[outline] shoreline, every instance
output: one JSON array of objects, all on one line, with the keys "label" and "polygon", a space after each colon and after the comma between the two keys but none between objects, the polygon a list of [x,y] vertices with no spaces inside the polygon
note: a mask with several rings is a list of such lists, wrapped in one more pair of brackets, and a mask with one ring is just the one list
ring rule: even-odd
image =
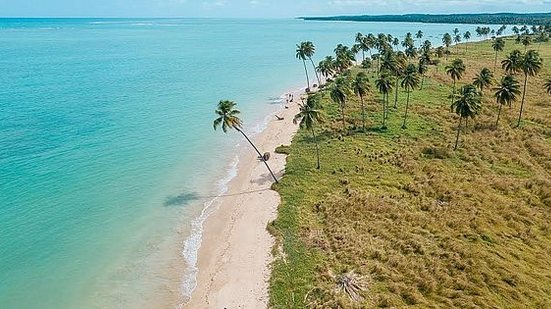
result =
[{"label": "shoreline", "polygon": [[[254,308],[267,307],[268,301],[268,281],[270,277],[270,264],[273,258],[271,252],[275,240],[265,227],[276,218],[280,198],[278,193],[270,189],[272,180],[263,163],[257,160],[257,156],[245,140],[241,140],[238,145],[238,161],[235,175],[227,184],[227,189],[205,211],[208,215],[204,220],[196,261],[195,286],[191,291],[191,298],[179,306],[185,308],[198,308],[213,307],[217,308],[232,307]],[[287,104],[288,108],[284,108],[285,103],[277,110],[266,117],[267,121],[265,128],[250,137],[262,152],[268,152],[272,154],[268,162],[279,180],[283,175],[286,163],[286,155],[275,153],[275,148],[281,145],[289,145],[298,130],[298,125],[293,125],[293,118],[299,109],[300,98],[305,92],[302,89],[288,92],[294,95],[294,102]],[[275,115],[285,118],[277,121]]]}]

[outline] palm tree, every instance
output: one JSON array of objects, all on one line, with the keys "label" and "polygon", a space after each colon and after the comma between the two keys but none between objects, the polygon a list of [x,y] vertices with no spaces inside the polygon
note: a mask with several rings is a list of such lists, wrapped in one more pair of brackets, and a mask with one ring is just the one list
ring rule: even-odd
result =
[{"label": "palm tree", "polygon": [[419,38],[419,45],[421,48],[421,39],[422,39],[424,34],[423,33],[420,29],[416,34],[415,36],[418,40]]},{"label": "palm tree", "polygon": [[455,143],[454,150],[457,150],[461,128],[462,120],[463,118],[467,119],[469,117],[474,118],[479,112],[481,108],[481,100],[480,95],[477,90],[475,86],[470,84],[462,87],[460,91],[460,94],[457,99],[452,103],[451,108],[459,117],[459,123],[457,128],[456,139]]},{"label": "palm tree", "polygon": [[525,51],[526,51],[528,46],[531,45],[531,41],[532,41],[530,36],[528,35],[524,35],[521,40],[522,45],[525,47]]},{"label": "palm tree", "polygon": [[482,94],[485,88],[489,88],[492,84],[493,80],[493,73],[487,68],[483,68],[480,73],[475,76],[473,80],[473,85],[480,89],[480,90]]},{"label": "palm tree", "polygon": [[394,38],[392,42],[392,44],[396,49],[400,44],[400,40],[398,38]]},{"label": "palm tree", "polygon": [[402,129],[406,129],[407,115],[408,117],[409,104],[410,94],[413,89],[419,85],[419,79],[415,65],[409,64],[405,71],[404,77],[401,83],[401,87],[405,89],[407,93],[406,108],[403,122]]},{"label": "palm tree", "polygon": [[402,41],[402,46],[405,48],[412,47],[414,46],[414,42],[412,34],[409,32],[408,32],[405,37],[403,43]]},{"label": "palm tree", "polygon": [[306,77],[307,81],[307,90],[311,89],[310,88],[310,84],[308,72],[306,65],[306,63],[307,55],[306,57],[305,45],[303,41],[301,44],[297,44],[296,47],[296,58],[302,60],[304,67]]},{"label": "palm tree", "polygon": [[423,57],[419,59],[418,72],[421,76],[421,82],[420,89],[418,90],[422,90],[424,85],[425,77],[425,75],[428,70],[427,62]]},{"label": "palm tree", "polygon": [[455,93],[456,81],[461,79],[466,69],[465,65],[461,59],[455,59],[451,64],[446,66],[446,73],[452,78],[453,82],[451,98],[452,103],[453,102],[455,98],[454,99]]},{"label": "palm tree", "polygon": [[508,74],[514,75],[515,74],[521,71],[521,65],[523,58],[521,52],[518,50],[513,50],[502,62],[501,61],[502,67],[506,72]]},{"label": "palm tree", "polygon": [[421,48],[423,54],[430,54],[431,49],[432,45],[432,44],[429,40],[425,40],[422,45]]},{"label": "palm tree", "polygon": [[449,47],[452,43],[452,38],[450,34],[449,33],[445,33],[443,36],[442,41],[446,49],[445,56],[446,54],[446,59],[447,61],[447,56],[449,52]]},{"label": "palm tree", "polygon": [[365,61],[365,52],[367,51],[371,53],[371,49],[373,44],[372,41],[372,34],[367,35],[369,36],[362,36],[359,43],[361,51],[362,51],[362,61]]},{"label": "palm tree", "polygon": [[471,35],[470,31],[466,31],[463,36],[463,37],[466,41],[465,46],[465,52],[467,52],[467,46],[469,41],[471,37]]},{"label": "palm tree", "polygon": [[523,90],[521,105],[518,122],[517,126],[520,126],[523,110],[525,99],[528,77],[529,76],[536,76],[541,69],[542,61],[538,53],[534,50],[531,50],[526,53],[522,59],[521,65],[521,69],[525,76]]},{"label": "palm tree", "polygon": [[315,53],[315,48],[314,44],[310,41],[307,41],[300,44],[304,44],[303,51],[304,49],[304,54],[310,61],[314,70],[318,82],[318,86],[321,84],[319,76],[317,72],[316,67],[312,59],[312,58]]},{"label": "palm tree", "polygon": [[299,113],[295,115],[293,121],[295,124],[299,123],[300,127],[311,131],[314,141],[316,145],[317,169],[320,169],[320,163],[319,144],[315,132],[314,126],[316,123],[320,123],[322,119],[321,115],[321,111],[319,109],[319,97],[316,95],[309,95],[305,104],[300,104],[300,108]]},{"label": "palm tree", "polygon": [[456,33],[453,39],[453,40],[455,44],[457,54],[458,52],[459,44],[461,41],[462,36],[461,35],[457,33],[457,35]]},{"label": "palm tree", "polygon": [[355,61],[355,59],[353,51],[349,48],[348,47],[341,44],[338,44],[334,51],[336,55],[336,59],[337,67],[341,73],[346,70],[351,66],[353,65],[353,61]]},{"label": "palm tree", "polygon": [[366,119],[364,102],[364,98],[368,93],[370,90],[370,86],[368,76],[363,72],[359,72],[356,76],[352,84],[352,88],[355,94],[360,98],[362,114],[362,126],[364,133],[366,129],[365,125]]},{"label": "palm tree", "polygon": [[395,76],[395,93],[393,109],[397,109],[398,95],[399,86],[400,78],[402,78],[405,70],[410,61],[408,54],[411,55],[411,52],[408,52],[408,50],[415,50],[415,47],[408,47],[406,50],[407,54],[402,52],[397,53],[396,60],[396,65],[393,69],[393,72]]},{"label": "palm tree", "polygon": [[355,41],[362,52],[362,61],[365,60],[365,49],[363,48],[364,44],[365,36],[360,32],[359,32],[356,34]]},{"label": "palm tree", "polygon": [[500,84],[494,88],[496,101],[499,105],[499,109],[495,126],[497,129],[503,105],[507,104],[509,107],[515,101],[517,100],[517,96],[520,95],[520,86],[518,81],[511,75],[505,75],[501,80]]},{"label": "palm tree", "polygon": [[544,86],[546,92],[551,95],[551,77],[549,78],[545,81]]},{"label": "palm tree", "polygon": [[217,108],[215,112],[219,118],[214,119],[213,126],[214,130],[221,126],[223,132],[227,133],[228,129],[234,129],[241,133],[254,149],[257,153],[261,161],[263,161],[269,172],[273,178],[275,183],[278,183],[278,180],[274,174],[266,161],[263,156],[258,149],[245,133],[242,129],[243,122],[239,117],[240,111],[236,109],[236,103],[232,101],[225,100],[221,100],[218,104]]},{"label": "palm tree", "polygon": [[494,69],[494,73],[496,69],[496,68],[498,53],[498,52],[503,50],[505,46],[505,41],[501,38],[496,38],[492,43],[492,47],[495,52]]},{"label": "palm tree", "polygon": [[376,86],[378,90],[383,96],[383,119],[382,128],[386,130],[386,124],[388,105],[388,96],[389,94],[392,90],[392,83],[390,79],[388,74],[385,71],[385,73],[380,75],[380,76],[375,82]]},{"label": "palm tree", "polygon": [[408,60],[409,63],[410,59],[415,58],[417,55],[417,50],[414,46],[410,46],[405,49],[404,53],[406,56]]},{"label": "palm tree", "polygon": [[346,104],[346,101],[348,93],[348,87],[347,80],[343,77],[338,77],[335,81],[331,88],[330,93],[330,97],[335,103],[339,105],[341,111],[343,130],[345,130],[346,126],[344,109]]},{"label": "palm tree", "polygon": [[326,78],[333,75],[335,70],[334,63],[335,59],[331,56],[326,56],[326,58],[319,63],[317,69],[317,71],[321,74]]}]

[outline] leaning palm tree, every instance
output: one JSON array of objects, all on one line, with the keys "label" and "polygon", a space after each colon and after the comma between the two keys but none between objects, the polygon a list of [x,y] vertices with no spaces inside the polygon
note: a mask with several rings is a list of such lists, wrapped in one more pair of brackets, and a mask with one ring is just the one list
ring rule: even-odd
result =
[{"label": "leaning palm tree", "polygon": [[356,76],[352,84],[352,88],[354,92],[360,99],[361,104],[362,120],[362,126],[364,133],[366,129],[365,125],[366,119],[365,111],[364,98],[370,90],[370,86],[368,77],[366,73],[360,71]]},{"label": "leaning palm tree", "polygon": [[505,75],[501,80],[500,84],[494,88],[496,101],[499,105],[499,109],[495,126],[497,129],[503,105],[511,106],[512,103],[516,101],[521,92],[520,91],[520,85],[518,81],[511,75]]},{"label": "leaning palm tree", "polygon": [[456,139],[455,143],[454,150],[457,150],[461,128],[462,120],[463,118],[467,119],[468,117],[473,118],[478,114],[481,108],[481,100],[480,95],[478,91],[475,86],[470,84],[465,86],[461,88],[460,93],[457,99],[452,103],[451,108],[459,117],[459,123],[457,128]]},{"label": "leaning palm tree", "polygon": [[544,86],[546,92],[551,95],[551,77],[549,78],[545,81]]},{"label": "leaning palm tree", "polygon": [[302,60],[304,68],[307,81],[307,90],[311,89],[310,88],[310,84],[308,72],[306,64],[307,54],[306,56],[305,45],[303,41],[301,44],[297,44],[296,47],[296,58]]},{"label": "leaning palm tree", "polygon": [[375,83],[378,90],[382,95],[383,97],[382,104],[383,102],[383,114],[382,112],[383,117],[382,128],[386,130],[386,124],[388,105],[388,98],[389,94],[392,90],[392,83],[388,74],[388,73],[384,72],[376,81]]},{"label": "leaning palm tree", "polygon": [[498,53],[498,52],[503,50],[505,46],[505,41],[501,38],[496,38],[492,43],[492,47],[495,52],[494,67],[494,71],[495,73],[497,63]]},{"label": "leaning palm tree", "polygon": [[542,61],[538,53],[534,50],[531,50],[526,53],[522,59],[521,65],[520,67],[525,76],[522,97],[521,105],[518,122],[517,126],[520,126],[524,105],[527,85],[528,77],[537,75],[541,69],[542,65]]},{"label": "leaning palm tree", "polygon": [[304,48],[304,54],[310,61],[315,73],[317,81],[318,81],[318,86],[321,84],[319,76],[317,72],[316,67],[312,59],[312,58],[315,53],[315,48],[314,44],[310,41],[307,41],[300,44],[304,44],[303,50]]},{"label": "leaning palm tree", "polygon": [[520,72],[521,68],[521,64],[523,59],[522,53],[518,50],[513,50],[501,63],[503,68],[507,74],[513,75]]},{"label": "leaning palm tree", "polygon": [[338,77],[335,81],[330,90],[330,97],[335,103],[339,105],[341,112],[342,121],[343,129],[344,131],[346,128],[346,122],[344,110],[346,103],[347,96],[349,91],[348,81],[343,77]]},{"label": "leaning palm tree", "polygon": [[311,131],[314,141],[316,145],[317,169],[320,169],[320,162],[319,145],[315,131],[314,127],[316,123],[320,123],[322,119],[321,114],[319,107],[319,96],[315,95],[310,95],[304,104],[300,104],[300,108],[299,113],[295,115],[293,121],[295,124],[299,123],[300,127]]},{"label": "leaning palm tree", "polygon": [[454,101],[456,82],[456,81],[461,79],[466,69],[465,65],[461,59],[455,59],[451,64],[446,66],[446,73],[452,78],[453,82],[451,98],[452,102]]},{"label": "leaning palm tree", "polygon": [[483,89],[488,88],[492,85],[493,81],[493,73],[487,68],[483,68],[480,73],[476,75],[473,79],[473,85],[480,89],[481,93],[485,90]]},{"label": "leaning palm tree", "polygon": [[225,134],[230,129],[234,129],[241,133],[254,149],[267,168],[269,172],[273,178],[275,183],[278,183],[278,180],[271,169],[263,156],[258,149],[245,133],[242,129],[242,121],[239,117],[240,111],[236,109],[236,103],[232,101],[226,100],[221,100],[218,104],[217,108],[215,112],[219,118],[214,119],[213,125],[214,131],[220,126]]},{"label": "leaning palm tree", "polygon": [[417,74],[417,70],[414,64],[409,64],[405,70],[404,77],[401,83],[401,87],[405,89],[407,93],[406,106],[402,129],[406,129],[406,125],[409,107],[410,94],[413,89],[419,85],[420,80]]}]

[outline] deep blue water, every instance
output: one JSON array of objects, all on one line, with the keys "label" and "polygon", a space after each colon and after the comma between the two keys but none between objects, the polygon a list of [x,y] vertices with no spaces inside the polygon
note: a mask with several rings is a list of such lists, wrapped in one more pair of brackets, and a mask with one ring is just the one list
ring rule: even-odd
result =
[{"label": "deep blue water", "polygon": [[277,99],[287,90],[304,85],[303,67],[294,57],[295,44],[302,40],[312,40],[318,48],[316,60],[329,53],[337,43],[352,44],[355,32],[385,32],[401,38],[407,32],[425,31],[425,37],[438,44],[441,34],[456,28],[474,33],[475,26],[393,23],[340,23],[287,20],[153,19],[0,19],[0,187],[0,308],[37,308],[146,307],[139,299],[154,299],[168,289],[178,290],[179,286],[168,286],[164,280],[168,265],[180,264],[183,260],[178,254],[189,224],[207,199],[218,192],[217,180],[225,176],[240,136],[212,131],[213,110],[219,99],[237,100],[248,129],[254,131],[267,115],[278,107]]}]

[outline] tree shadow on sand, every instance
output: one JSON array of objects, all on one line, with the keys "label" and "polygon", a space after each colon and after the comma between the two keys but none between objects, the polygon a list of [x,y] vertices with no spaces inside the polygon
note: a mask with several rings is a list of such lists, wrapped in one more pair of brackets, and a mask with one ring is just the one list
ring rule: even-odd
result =
[{"label": "tree shadow on sand", "polygon": [[[271,185],[274,181],[272,177],[269,173],[263,173],[258,177],[254,179],[251,179],[250,182],[262,186],[267,185]],[[276,176],[280,181],[283,176],[285,171],[284,169],[283,169],[275,173]]]},{"label": "tree shadow on sand", "polygon": [[[174,196],[168,196],[163,204],[165,207],[176,206],[184,206],[194,201],[203,200],[207,200],[215,198],[219,198],[230,197],[249,194],[257,193],[270,190],[270,188],[265,188],[261,189],[239,192],[233,193],[229,193],[218,195],[199,195],[195,192],[191,193],[182,193],[178,195]],[[271,176],[268,174],[262,176],[263,179],[262,182],[271,182],[272,180]]]}]

